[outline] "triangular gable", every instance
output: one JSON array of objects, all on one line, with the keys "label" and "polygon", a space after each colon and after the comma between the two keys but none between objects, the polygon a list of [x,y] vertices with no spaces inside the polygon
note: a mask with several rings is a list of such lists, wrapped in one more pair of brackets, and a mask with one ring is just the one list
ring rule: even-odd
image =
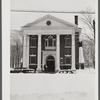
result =
[{"label": "triangular gable", "polygon": [[61,26],[73,27],[77,27],[77,25],[71,23],[66,21],[53,16],[48,14],[48,15],[42,17],[38,19],[31,23],[29,23],[22,27],[30,27],[39,26],[37,25],[41,26],[46,25],[47,20],[48,21],[52,21],[50,22],[56,25]]}]

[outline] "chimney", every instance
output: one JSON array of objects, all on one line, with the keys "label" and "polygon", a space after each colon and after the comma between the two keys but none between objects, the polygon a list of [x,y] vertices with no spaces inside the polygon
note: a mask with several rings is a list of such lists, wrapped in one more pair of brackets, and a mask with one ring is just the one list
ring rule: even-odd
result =
[{"label": "chimney", "polygon": [[73,20],[75,20],[75,24],[78,25],[78,15],[75,15],[75,19]]}]

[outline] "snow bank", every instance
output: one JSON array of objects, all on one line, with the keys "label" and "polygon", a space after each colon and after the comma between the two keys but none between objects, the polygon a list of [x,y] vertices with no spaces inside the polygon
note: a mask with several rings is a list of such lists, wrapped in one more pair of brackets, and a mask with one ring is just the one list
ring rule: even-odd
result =
[{"label": "snow bank", "polygon": [[[46,94],[48,93],[42,94],[38,94],[24,95],[20,96],[16,95],[11,96],[11,100],[85,100],[89,100],[87,94],[85,93],[71,92],[67,92],[63,93],[57,93],[55,94],[51,93],[53,94],[50,93]],[[90,100],[92,100],[91,98]],[[86,99],[86,98],[87,98],[88,99]]]},{"label": "snow bank", "polygon": [[88,75],[87,70],[83,72],[83,70],[82,70],[75,72],[78,74],[22,74],[24,73],[18,74],[11,74],[11,91],[11,100],[95,100],[95,76],[94,72],[91,71],[91,74],[89,74]]},{"label": "snow bank", "polygon": [[84,69],[80,69],[75,72],[78,74],[95,74],[95,70],[92,68],[86,68]]}]

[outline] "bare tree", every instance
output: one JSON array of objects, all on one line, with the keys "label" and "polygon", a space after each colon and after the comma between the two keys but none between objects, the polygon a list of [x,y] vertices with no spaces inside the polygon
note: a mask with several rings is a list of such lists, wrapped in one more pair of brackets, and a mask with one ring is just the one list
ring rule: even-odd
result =
[{"label": "bare tree", "polygon": [[[84,55],[86,55],[87,54],[88,57],[88,60],[91,57],[92,58],[92,63],[95,69],[95,18],[94,18],[94,14],[89,13],[92,11],[90,9],[85,11],[82,11],[82,14],[83,15],[82,17],[81,20],[84,23],[84,25],[86,25],[90,31],[90,33],[91,33],[92,37],[89,35],[87,31],[84,33],[81,34],[84,35],[86,38],[88,38],[91,43],[91,45],[88,45],[90,48],[89,48],[86,46],[86,47],[84,46],[83,48],[85,47],[85,49],[83,49]],[[87,54],[87,49],[91,53]],[[89,61],[87,62],[89,66]],[[85,44],[84,44],[85,45]],[[86,48],[87,47],[87,48]]]},{"label": "bare tree", "polygon": [[90,30],[92,35],[93,35],[94,38],[92,38],[86,33],[81,33],[84,35],[89,39],[93,41],[95,41],[95,21],[94,14],[91,14],[91,10],[89,9],[90,10],[82,11],[83,18],[82,16],[81,20],[86,26],[87,24],[87,26]]},{"label": "bare tree", "polygon": [[13,68],[19,68],[20,66],[19,67],[20,63],[20,62],[22,58],[22,36],[20,35],[20,31],[16,30],[12,30],[14,31],[11,31],[11,35],[10,46],[10,66]]}]

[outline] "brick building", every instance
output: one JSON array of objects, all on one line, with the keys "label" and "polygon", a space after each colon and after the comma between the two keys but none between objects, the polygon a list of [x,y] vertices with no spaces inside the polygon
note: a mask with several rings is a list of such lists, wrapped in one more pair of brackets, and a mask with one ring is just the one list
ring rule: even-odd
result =
[{"label": "brick building", "polygon": [[79,17],[75,16],[75,24],[73,24],[69,22],[63,20],[50,15],[45,15],[47,16],[42,17],[31,23],[29,23],[22,27],[22,31],[24,36],[23,40],[23,68],[30,68],[35,69],[40,72],[43,70],[44,70],[44,65],[48,66],[48,71],[51,72],[55,72],[60,70],[61,69],[78,69],[79,67],[79,36],[81,32],[81,28],[78,28],[78,18]]}]

